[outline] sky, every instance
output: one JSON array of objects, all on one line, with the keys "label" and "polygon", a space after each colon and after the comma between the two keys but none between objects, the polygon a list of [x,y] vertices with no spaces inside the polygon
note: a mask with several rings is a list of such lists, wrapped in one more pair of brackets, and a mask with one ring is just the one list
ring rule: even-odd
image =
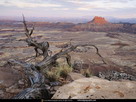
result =
[{"label": "sky", "polygon": [[0,16],[22,16],[22,14],[23,14],[28,17],[61,17],[70,18],[76,17],[95,16],[111,17],[126,18],[136,18],[136,0],[0,0]]}]

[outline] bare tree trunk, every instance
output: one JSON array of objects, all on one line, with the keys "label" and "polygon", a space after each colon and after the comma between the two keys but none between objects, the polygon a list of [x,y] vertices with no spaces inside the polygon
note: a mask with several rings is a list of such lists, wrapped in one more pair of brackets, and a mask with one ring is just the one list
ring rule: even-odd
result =
[{"label": "bare tree trunk", "polygon": [[[36,53],[36,58],[38,55],[42,55],[44,58],[43,60],[35,65],[24,62],[19,61],[15,60],[12,59],[8,61],[11,64],[16,64],[21,66],[24,67],[24,70],[30,81],[31,85],[31,87],[24,90],[14,97],[12,98],[15,99],[28,99],[32,97],[35,97],[37,92],[39,92],[44,89],[44,90],[47,89],[45,85],[46,85],[45,81],[45,77],[44,76],[39,70],[40,69],[47,68],[51,63],[56,62],[57,59],[61,57],[65,57],[67,62],[70,67],[71,65],[71,56],[69,54],[70,52],[75,50],[78,47],[92,46],[93,47],[96,49],[96,53],[102,60],[105,65],[106,63],[104,59],[99,52],[99,50],[95,45],[89,44],[83,44],[75,45],[69,44],[71,45],[66,48],[66,49],[62,51],[62,50],[54,55],[49,57],[48,52],[49,47],[49,43],[47,42],[36,43],[38,42],[36,41],[34,41],[31,36],[33,32],[34,28],[33,26],[32,30],[28,30],[25,20],[24,15],[23,17],[23,22],[25,30],[25,34],[27,37],[25,41],[29,44],[27,45],[30,46],[34,47],[34,49]],[[38,50],[39,48],[42,52],[43,53],[39,53]]]},{"label": "bare tree trunk", "polygon": [[70,53],[70,52],[75,50],[77,47],[82,46],[80,47],[90,46],[94,47],[96,49],[96,53],[102,60],[105,65],[106,63],[104,59],[99,52],[98,48],[94,45],[90,44],[80,44],[78,45],[74,45],[76,46],[70,45],[72,46],[66,49],[67,50],[62,51],[47,59],[46,59],[39,63],[34,66],[37,68],[46,68],[46,66],[47,66],[58,59],[59,58],[65,55],[69,55],[66,57],[68,64],[69,62],[69,66],[71,61],[70,55],[67,54]]}]

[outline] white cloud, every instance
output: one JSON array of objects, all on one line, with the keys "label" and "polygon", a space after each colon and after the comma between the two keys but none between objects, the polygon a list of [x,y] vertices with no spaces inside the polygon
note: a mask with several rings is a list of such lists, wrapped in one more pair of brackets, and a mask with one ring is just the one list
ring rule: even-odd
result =
[{"label": "white cloud", "polygon": [[68,0],[66,1],[77,5],[78,5],[77,11],[78,10],[90,10],[93,8],[110,9],[114,9],[127,8],[136,8],[136,0],[89,0],[91,1],[87,0]]},{"label": "white cloud", "polygon": [[96,8],[97,8],[97,5],[86,5],[88,6],[84,5],[86,6],[82,6],[78,8],[77,9],[77,10],[81,10],[86,11]]},{"label": "white cloud", "polygon": [[68,8],[53,8],[53,10],[64,10],[65,11],[70,9]]},{"label": "white cloud", "polygon": [[87,4],[88,2],[87,1],[79,0],[68,0],[65,2],[68,2],[76,4]]},{"label": "white cloud", "polygon": [[[44,15],[44,16],[51,15],[54,17],[54,15],[61,16],[66,16],[71,17],[76,16],[93,15],[104,15],[119,16],[123,15],[121,16],[127,15],[124,17],[136,17],[135,13],[136,11],[136,0],[0,0],[0,8],[1,13],[0,15],[9,15],[13,14],[16,15],[20,13],[21,12],[25,12],[25,14],[31,15],[33,14],[37,16],[41,16]],[[45,9],[41,9],[40,7],[44,7]],[[45,15],[42,13],[46,11]],[[49,7],[49,8],[45,8],[47,7]],[[24,9],[19,9],[22,8]],[[30,8],[32,9],[27,9]]]},{"label": "white cloud", "polygon": [[88,8],[80,7],[81,8],[77,8],[77,10],[87,11],[91,9]]},{"label": "white cloud", "polygon": [[10,0],[12,1],[1,0],[0,3],[0,5],[7,6],[14,6],[22,8],[28,7],[32,8],[37,7],[60,7],[62,6],[58,4],[48,3],[42,2],[44,3],[38,3],[28,2],[21,0],[23,1],[19,0]]}]

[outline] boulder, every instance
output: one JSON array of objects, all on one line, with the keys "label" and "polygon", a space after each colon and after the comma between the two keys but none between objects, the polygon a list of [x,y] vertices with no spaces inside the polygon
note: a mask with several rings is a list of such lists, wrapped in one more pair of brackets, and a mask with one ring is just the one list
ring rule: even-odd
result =
[{"label": "boulder", "polygon": [[76,80],[71,83],[65,85],[59,88],[53,96],[52,99],[135,99],[136,97],[136,82],[134,81],[123,80],[121,81],[110,81],[96,77],[93,77],[89,78],[84,78]]}]

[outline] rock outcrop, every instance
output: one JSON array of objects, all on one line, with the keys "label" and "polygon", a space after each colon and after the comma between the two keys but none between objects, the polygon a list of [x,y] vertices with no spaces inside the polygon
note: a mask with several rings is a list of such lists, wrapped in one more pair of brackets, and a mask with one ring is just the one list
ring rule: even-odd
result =
[{"label": "rock outcrop", "polygon": [[101,17],[95,16],[92,20],[86,23],[81,23],[74,25],[76,26],[71,26],[70,28],[66,28],[67,31],[87,31],[102,32],[125,32],[132,33],[136,33],[136,24],[122,23],[112,23],[108,22],[105,18]]},{"label": "rock outcrop", "polygon": [[106,18],[95,16],[92,21],[88,22],[88,23],[101,24],[107,24],[109,22],[104,19]]},{"label": "rock outcrop", "polygon": [[85,78],[85,76],[81,75],[83,74],[72,72],[71,72],[68,74],[71,80],[75,80]]},{"label": "rock outcrop", "polygon": [[89,78],[84,78],[76,80],[73,82],[69,84],[63,86],[59,88],[52,98],[53,99],[135,99],[136,97],[136,82],[134,81],[129,81],[125,80],[119,81],[110,81],[96,77],[93,77]]}]

